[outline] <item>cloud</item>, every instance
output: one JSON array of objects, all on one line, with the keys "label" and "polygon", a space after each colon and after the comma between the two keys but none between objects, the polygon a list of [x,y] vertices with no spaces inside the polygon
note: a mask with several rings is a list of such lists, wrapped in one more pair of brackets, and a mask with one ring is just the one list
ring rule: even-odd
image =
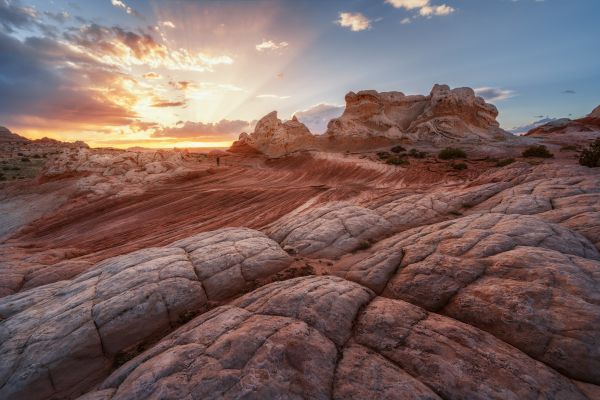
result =
[{"label": "cloud", "polygon": [[[557,118],[554,118],[546,116],[538,120],[522,126],[514,127],[508,131],[514,134],[522,134],[526,133],[532,129],[550,122],[558,120]],[[536,116],[539,117],[541,116]]]},{"label": "cloud", "polygon": [[276,43],[271,40],[265,41],[267,40],[263,40],[261,43],[256,45],[255,47],[257,51],[262,52],[268,50],[272,51],[273,50],[281,49],[286,47],[290,44],[289,43],[284,41],[277,43]]},{"label": "cloud", "polygon": [[236,137],[240,133],[245,130],[250,130],[252,124],[247,121],[237,120],[228,120],[224,119],[218,122],[212,123],[195,122],[189,121],[184,122],[180,121],[176,126],[158,129],[150,136],[154,138],[183,138],[191,140],[196,139],[198,140],[219,141],[229,140]]},{"label": "cloud", "polygon": [[149,32],[132,32],[117,26],[111,27],[102,26],[97,24],[83,25],[77,30],[65,33],[65,38],[80,51],[96,59],[100,62],[116,66],[144,65],[153,68],[164,68],[172,70],[183,70],[201,72],[212,71],[214,66],[224,64],[233,64],[233,59],[225,55],[214,55],[201,52],[194,53],[184,49],[172,50],[155,40]]},{"label": "cloud", "polygon": [[410,24],[412,21],[412,19],[408,17],[404,18],[399,22],[404,25],[405,24]]},{"label": "cloud", "polygon": [[273,94],[260,94],[262,95],[257,95],[256,98],[263,99],[287,99],[291,97],[289,96],[281,96]]},{"label": "cloud", "polygon": [[13,33],[15,29],[22,29],[31,26],[36,26],[43,29],[45,26],[38,21],[38,13],[34,8],[22,6],[19,1],[0,0],[0,25],[7,33]]},{"label": "cloud", "polygon": [[56,13],[45,11],[44,14],[47,17],[59,23],[63,23],[67,22],[70,18],[71,17],[69,13],[65,11]]},{"label": "cloud", "polygon": [[416,9],[417,8],[421,8],[429,5],[430,0],[386,0],[385,2],[391,5],[396,8],[404,8],[408,10]]},{"label": "cloud", "polygon": [[192,88],[196,88],[197,86],[194,82],[186,81],[170,81],[169,84],[172,87],[177,90],[185,91]]},{"label": "cloud", "polygon": [[573,90],[572,90],[568,89],[570,90],[565,90],[561,93],[566,94],[573,94],[577,93]]},{"label": "cloud", "polygon": [[448,15],[451,13],[455,11],[452,7],[442,4],[443,5],[433,6],[427,6],[423,7],[419,10],[419,14],[422,16],[433,16],[431,15],[442,16]]},{"label": "cloud", "polygon": [[0,97],[0,118],[4,123],[22,126],[26,123],[30,126],[42,126],[47,127],[59,122],[65,125],[72,124],[127,125],[138,116],[130,107],[135,103],[135,96],[125,88],[134,84],[131,78],[108,67],[60,42],[47,38],[29,38],[22,41],[0,32]]},{"label": "cloud", "polygon": [[481,97],[488,101],[494,102],[495,101],[501,101],[516,96],[515,92],[511,90],[504,89],[492,87],[482,87],[474,89],[476,95]]},{"label": "cloud", "polygon": [[156,99],[154,103],[151,104],[151,107],[161,108],[174,107],[181,107],[186,105],[186,101],[171,101],[160,99]]},{"label": "cloud", "polygon": [[111,0],[111,4],[116,7],[125,10],[127,14],[138,16],[140,16],[140,14],[138,13],[132,8],[126,4],[121,0]]},{"label": "cloud", "polygon": [[[402,8],[411,11],[413,10],[418,11],[418,15],[423,17],[430,18],[433,16],[445,16],[452,13],[456,10],[449,5],[443,4],[437,5],[431,4],[431,0],[386,0],[385,2],[396,8]],[[405,24],[412,22],[410,18],[404,18],[400,23]],[[416,15],[411,18],[415,19]]]},{"label": "cloud", "polygon": [[344,106],[322,103],[301,111],[298,111],[294,114],[300,121],[306,125],[313,134],[321,134],[326,132],[328,122],[332,119],[341,116],[344,110]]},{"label": "cloud", "polygon": [[161,79],[162,77],[163,76],[159,74],[154,72],[148,72],[150,73],[145,73],[143,76],[143,78],[148,79]]},{"label": "cloud", "polygon": [[161,22],[161,25],[172,29],[176,28],[176,26],[172,21],[166,20]]},{"label": "cloud", "polygon": [[339,14],[339,18],[336,22],[339,26],[350,28],[351,31],[356,32],[366,30],[371,28],[371,21],[365,16],[361,13],[342,12]]}]

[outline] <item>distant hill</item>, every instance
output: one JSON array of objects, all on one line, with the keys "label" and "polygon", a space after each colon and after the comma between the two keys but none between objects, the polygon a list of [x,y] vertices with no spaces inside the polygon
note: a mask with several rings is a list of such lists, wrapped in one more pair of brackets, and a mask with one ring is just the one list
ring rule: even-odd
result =
[{"label": "distant hill", "polygon": [[8,128],[1,126],[0,127],[0,142],[6,143],[7,142],[28,142],[29,140],[23,137],[11,132]]}]

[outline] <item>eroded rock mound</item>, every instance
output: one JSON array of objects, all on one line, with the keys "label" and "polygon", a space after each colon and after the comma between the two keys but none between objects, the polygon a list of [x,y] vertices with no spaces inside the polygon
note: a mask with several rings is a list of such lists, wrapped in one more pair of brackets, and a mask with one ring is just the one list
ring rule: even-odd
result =
[{"label": "eroded rock mound", "polygon": [[330,121],[326,135],[333,139],[341,140],[352,137],[365,139],[380,136],[398,140],[405,139],[412,142],[425,142],[439,144],[457,141],[466,142],[475,142],[505,140],[513,136],[499,128],[496,118],[498,113],[494,106],[485,102],[481,97],[477,97],[471,88],[450,89],[447,85],[435,85],[429,96],[416,95],[408,97],[401,92],[390,92],[362,91],[357,93],[351,92],[346,95],[346,109],[341,117]]},{"label": "eroded rock mound", "polygon": [[432,311],[439,312],[487,331],[535,358],[574,378],[600,384],[598,345],[600,337],[596,328],[600,323],[600,300],[598,272],[600,268],[600,252],[584,237],[558,225],[547,223],[534,217],[514,215],[484,214],[471,216],[406,231],[378,243],[369,254],[350,256],[336,265],[338,275],[362,284],[387,297],[404,300]]},{"label": "eroded rock mound", "polygon": [[334,277],[307,277],[268,285],[244,297],[230,306],[223,306],[196,318],[114,372],[99,388],[81,399],[188,398],[304,398],[319,399],[376,398],[437,399],[441,398],[506,399],[585,399],[584,395],[566,378],[485,332],[401,301],[374,297],[370,291],[356,284]]},{"label": "eroded rock mound", "polygon": [[203,233],[165,247],[146,249],[100,262],[87,272],[70,281],[63,281],[0,299],[0,359],[0,398],[42,399],[54,397],[71,397],[81,393],[108,374],[120,353],[163,335],[193,315],[206,310],[210,302],[223,300],[241,293],[253,285],[254,280],[271,275],[287,267],[291,260],[279,246],[260,232],[241,228],[227,228],[218,231]]},{"label": "eroded rock mound", "polygon": [[314,137],[305,125],[298,121],[295,115],[291,120],[283,122],[277,118],[277,112],[273,111],[262,118],[258,122],[253,133],[249,134],[245,133],[240,134],[238,141],[233,144],[229,151],[238,152],[247,152],[244,147],[248,146],[262,153],[272,157],[278,157],[299,150],[308,150],[314,146]]},{"label": "eroded rock mound", "polygon": [[284,217],[268,230],[269,236],[281,244],[284,249],[294,254],[298,254],[309,257],[317,257],[335,258],[364,246],[370,246],[371,241],[379,239],[393,230],[391,224],[377,213],[367,208],[341,203],[330,203],[324,206]]}]

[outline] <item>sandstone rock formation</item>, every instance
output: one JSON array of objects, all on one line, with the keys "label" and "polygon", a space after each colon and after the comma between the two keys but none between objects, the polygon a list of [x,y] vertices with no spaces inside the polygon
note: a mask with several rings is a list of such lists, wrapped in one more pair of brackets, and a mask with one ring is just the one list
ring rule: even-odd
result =
[{"label": "sandstone rock formation", "polygon": [[181,324],[189,316],[205,310],[209,302],[220,301],[241,293],[257,279],[271,275],[287,267],[291,261],[278,245],[260,233],[249,229],[231,228],[197,235],[161,248],[151,248],[103,261],[87,272],[70,281],[62,281],[30,290],[20,295],[6,297],[0,300],[0,354],[2,361],[0,369],[0,398],[41,399],[77,395],[106,375],[120,352],[133,348]]},{"label": "sandstone rock formation", "polygon": [[512,136],[500,129],[496,119],[498,112],[494,106],[485,102],[481,97],[477,97],[471,88],[450,89],[447,85],[434,85],[429,96],[416,95],[408,97],[401,92],[389,92],[363,91],[356,93],[351,92],[346,95],[346,109],[341,117],[330,121],[326,135],[338,140],[350,137],[366,138],[380,136],[398,140],[406,139],[411,142],[424,142],[438,144],[457,142],[478,142],[494,140],[506,140]]},{"label": "sandstone rock formation", "polygon": [[342,151],[371,149],[388,146],[399,142],[438,147],[456,143],[484,145],[513,140],[513,135],[501,129],[496,119],[498,112],[495,106],[487,103],[470,88],[461,88],[451,89],[446,85],[435,85],[428,96],[418,95],[407,96],[401,92],[379,92],[372,90],[361,91],[357,93],[351,92],[346,95],[346,107],[342,116],[329,122],[327,132],[323,135],[313,136],[306,127],[295,118],[284,123],[279,120],[275,111],[260,119],[253,134],[242,133],[237,141],[230,147],[231,152],[248,153],[247,146],[272,157],[277,157],[300,150]]},{"label": "sandstone rock formation", "polygon": [[[297,278],[269,285],[236,301],[232,306],[223,306],[193,320],[113,373],[99,388],[81,399],[194,398],[307,398],[320,399],[375,398],[438,399],[443,398],[586,399],[577,387],[566,378],[485,332],[402,301],[373,297],[372,293],[358,285],[333,277]],[[470,346],[473,342],[482,346]]]},{"label": "sandstone rock formation", "polygon": [[238,141],[232,145],[231,151],[241,151],[246,145],[258,151],[272,157],[276,157],[290,153],[299,150],[308,150],[314,147],[314,138],[306,126],[303,124],[294,116],[291,120],[283,122],[277,118],[277,112],[273,111],[260,119],[256,125],[254,132],[250,134],[244,133],[240,134]]},{"label": "sandstone rock formation", "polygon": [[[310,153],[276,159],[230,155],[218,169],[213,161],[191,165],[189,158],[171,153],[138,153],[81,149],[57,161],[57,173],[27,190],[44,188],[46,196],[60,193],[74,204],[55,215],[50,208],[0,245],[0,398],[29,399],[76,398],[102,400],[151,398],[474,399],[596,399],[600,390],[600,178],[596,170],[577,165],[574,156],[539,161],[520,159],[506,165],[487,159],[466,161],[469,170],[457,174],[445,160],[416,159],[404,168],[386,165],[369,154]],[[116,185],[144,187],[146,192],[119,191],[117,196],[88,196],[60,192],[70,185],[79,185],[86,176]],[[151,176],[172,177],[179,168],[200,174],[197,179],[148,185]],[[31,193],[18,192],[19,196],[0,195],[14,203],[34,202]],[[132,174],[144,176],[137,185],[125,177]],[[271,128],[286,124],[272,120]]]},{"label": "sandstone rock formation", "polygon": [[600,105],[594,109],[588,116],[594,118],[600,118]]}]

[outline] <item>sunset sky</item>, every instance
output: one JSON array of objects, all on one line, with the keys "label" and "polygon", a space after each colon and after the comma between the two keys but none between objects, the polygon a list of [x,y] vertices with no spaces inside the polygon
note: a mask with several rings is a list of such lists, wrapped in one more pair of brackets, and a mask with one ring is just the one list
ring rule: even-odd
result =
[{"label": "sunset sky", "polygon": [[470,86],[499,108],[502,128],[511,129],[544,118],[584,116],[600,103],[600,0],[290,0],[286,1],[150,0],[0,0],[0,124],[31,139],[46,136],[64,140],[83,140],[93,146],[145,147],[226,146],[243,131],[251,131],[256,120],[275,109],[284,120],[296,113],[316,133],[322,133],[328,119],[341,115],[345,92],[365,89],[396,90],[409,94],[428,94],[434,83],[446,83],[453,87]]}]

